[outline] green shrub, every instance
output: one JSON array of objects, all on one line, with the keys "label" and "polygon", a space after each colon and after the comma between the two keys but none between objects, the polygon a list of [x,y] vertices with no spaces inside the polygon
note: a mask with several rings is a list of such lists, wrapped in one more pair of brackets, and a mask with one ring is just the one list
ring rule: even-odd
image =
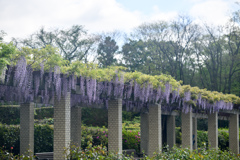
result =
[{"label": "green shrub", "polygon": [[39,119],[50,118],[54,118],[54,108],[52,107],[41,107],[39,108],[35,108],[35,114],[34,119]]},{"label": "green shrub", "polygon": [[206,146],[208,146],[208,132],[204,131],[199,131],[198,129],[197,134],[197,146],[198,148],[202,148]]},{"label": "green shrub", "polygon": [[[20,148],[20,130],[19,126],[9,125],[11,126],[5,125],[0,125],[0,146],[3,146],[6,151],[11,152],[16,155],[19,154]],[[48,125],[35,125],[34,128],[34,151],[35,153],[40,152],[52,152],[53,150],[53,127],[51,127]]]},{"label": "green shrub", "polygon": [[176,136],[176,142],[177,144],[181,144],[182,140],[182,136],[181,129],[180,127],[176,127],[175,129],[176,133],[175,132]]},{"label": "green shrub", "polygon": [[[103,127],[103,126],[107,127],[108,123],[108,112],[106,109],[102,109],[92,108],[83,107],[82,110],[82,123],[86,125],[87,126],[94,126]],[[20,124],[20,110],[19,105],[11,105],[7,106],[0,106],[0,123],[10,125],[15,125]],[[35,108],[35,112],[34,119],[38,121],[36,122],[41,122],[40,119],[49,119],[54,118],[54,108],[52,107],[41,107],[39,108]],[[134,123],[139,123],[140,121],[140,113],[122,111],[123,122],[127,121],[131,121]],[[46,124],[54,124],[50,122]]]},{"label": "green shrub", "polygon": [[[48,124],[40,125],[34,124],[34,152],[49,152],[53,151],[53,126]],[[20,146],[19,142],[20,136],[19,138],[20,132],[18,125],[4,125],[0,124],[0,146],[3,146],[6,151],[14,153],[15,155],[19,153],[19,146]],[[95,146],[99,145],[106,146],[108,145],[108,131],[105,127],[101,128],[97,127],[90,127],[82,126],[82,135],[81,144],[83,149],[87,148],[90,143]],[[140,142],[141,138],[138,130],[127,130],[123,129],[122,134],[122,139],[123,149],[134,149],[138,152],[140,152]],[[228,130],[224,129],[219,129],[218,133],[219,147],[222,150],[228,150],[229,142],[229,137]],[[198,141],[198,148],[207,148],[208,144],[208,135],[206,131],[197,131],[198,135],[197,137]],[[178,127],[176,127],[176,142],[178,146],[181,144],[181,129]]]},{"label": "green shrub", "polygon": [[0,123],[5,124],[11,125],[9,124],[15,125],[20,123],[20,112],[19,107],[4,107],[0,106]]},{"label": "green shrub", "polygon": [[[199,150],[190,151],[189,149],[184,149],[175,147],[170,150],[168,148],[167,151],[157,154],[155,153],[153,157],[149,157],[145,155],[140,159],[147,160],[153,160],[164,159],[162,160],[169,159],[176,159],[176,160],[180,159],[191,160],[189,159],[200,160],[204,159],[209,160],[213,160],[217,159],[218,160],[239,159],[239,157],[238,157],[232,153],[227,151],[215,150],[208,150],[204,148]],[[67,155],[68,159],[72,158],[73,159],[97,159],[104,160],[102,159],[113,160],[127,160],[134,159],[134,157],[130,156],[121,155],[114,153],[110,153],[108,152],[106,147],[101,146],[93,146],[91,142],[88,142],[88,146],[84,149],[82,150],[81,148],[74,146],[68,147],[65,151],[66,156]]]},{"label": "green shrub", "polygon": [[20,130],[19,126],[12,126],[14,125],[9,126],[0,124],[0,146],[2,147],[9,152],[16,154],[19,154],[20,140],[19,142],[20,136]]},{"label": "green shrub", "polygon": [[52,152],[53,150],[53,126],[51,126],[46,124],[44,125],[35,125],[34,128],[34,151],[35,153],[42,152]]},{"label": "green shrub", "polygon": [[100,160],[131,160],[135,158],[133,157],[128,157],[122,154],[117,154],[112,152],[108,152],[106,147],[101,146],[103,145],[93,146],[91,142],[88,142],[88,146],[84,149],[82,149],[79,147],[74,146],[74,145],[66,149],[65,150],[65,154],[67,157],[67,159],[80,159],[87,160],[85,159]]},{"label": "green shrub", "polygon": [[28,151],[22,155],[21,156],[17,155],[14,155],[11,150],[11,152],[10,152],[6,150],[4,149],[6,148],[1,148],[0,146],[0,159],[3,160],[21,160],[19,159],[24,160],[32,160],[36,157],[34,156],[33,155],[32,151]]},{"label": "green shrub", "polygon": [[[15,105],[17,106],[0,106],[0,123],[10,125],[15,125],[20,124],[20,109],[19,105]],[[35,108],[34,119],[40,119],[49,118],[53,118],[53,114],[54,110],[53,107],[43,107],[41,108]]]},{"label": "green shrub", "polygon": [[228,130],[220,130],[219,128],[218,133],[218,141],[219,145],[218,145],[221,150],[229,150],[229,135]]},{"label": "green shrub", "polygon": [[123,130],[122,133],[123,133],[122,135],[122,139],[123,149],[135,149],[136,151],[136,152],[140,153],[140,139],[141,141],[140,132],[138,131],[129,131]]},{"label": "green shrub", "polygon": [[[81,145],[84,150],[89,144],[87,143],[90,143],[95,146],[100,145],[104,146],[108,146],[108,130],[104,128],[87,127],[83,126],[82,129],[82,141]],[[122,133],[123,133],[122,138],[123,149],[134,149],[138,152],[140,152],[140,135],[139,131],[129,131],[123,130]]]}]

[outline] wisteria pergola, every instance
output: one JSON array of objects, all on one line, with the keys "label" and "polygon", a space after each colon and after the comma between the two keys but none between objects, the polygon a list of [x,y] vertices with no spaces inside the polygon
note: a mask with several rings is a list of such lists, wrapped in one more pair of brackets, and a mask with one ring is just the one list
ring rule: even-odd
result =
[{"label": "wisteria pergola", "polygon": [[171,148],[175,143],[175,116],[181,114],[182,120],[182,147],[187,147],[191,149],[197,149],[197,118],[208,118],[208,135],[210,147],[218,149],[218,118],[229,120],[229,146],[230,150],[237,154],[239,153],[239,110],[240,98],[233,95],[226,95],[221,93],[204,90],[195,87],[183,86],[171,77],[166,75],[152,76],[141,74],[139,72],[127,73],[117,70],[112,74],[106,70],[109,78],[104,80],[104,74],[99,78],[92,76],[81,75],[73,72],[62,73],[59,67],[55,67],[45,72],[43,66],[38,70],[34,70],[31,66],[27,65],[25,58],[21,57],[16,66],[9,66],[2,74],[0,80],[0,100],[4,102],[12,102],[21,104],[20,107],[20,155],[29,149],[34,151],[34,103],[50,104],[54,106],[54,160],[65,159],[64,154],[64,147],[68,147],[70,142],[81,145],[81,107],[92,107],[108,109],[108,150],[120,153],[122,153],[122,110],[141,112],[141,151],[145,151],[151,157],[155,151],[161,152],[162,142],[161,115],[167,115],[167,143]]}]

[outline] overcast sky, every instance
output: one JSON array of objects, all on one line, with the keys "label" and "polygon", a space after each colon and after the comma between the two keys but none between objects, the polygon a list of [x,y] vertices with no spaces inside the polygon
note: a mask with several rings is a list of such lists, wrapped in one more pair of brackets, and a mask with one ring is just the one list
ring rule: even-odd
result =
[{"label": "overcast sky", "polygon": [[197,22],[199,20],[214,24],[224,24],[228,19],[232,11],[240,8],[240,7],[234,3],[240,0],[0,0],[0,30],[4,30],[7,34],[4,41],[9,41],[11,37],[20,38],[26,37],[40,29],[43,25],[46,29],[57,28],[68,28],[74,25],[83,25],[91,33],[106,31],[105,32],[116,30],[121,30],[127,32],[144,22],[147,22],[161,20],[171,20],[179,14],[186,14],[192,16]]}]

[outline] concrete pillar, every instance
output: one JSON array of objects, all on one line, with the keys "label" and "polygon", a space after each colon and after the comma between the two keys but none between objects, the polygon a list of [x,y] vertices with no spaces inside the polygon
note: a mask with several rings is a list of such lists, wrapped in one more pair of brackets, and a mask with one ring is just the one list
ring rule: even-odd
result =
[{"label": "concrete pillar", "polygon": [[209,148],[216,149],[218,149],[218,112],[213,112],[215,113],[208,114],[208,136]]},{"label": "concrete pillar", "polygon": [[22,103],[20,106],[20,156],[29,150],[33,152],[34,154],[34,103]]},{"label": "concrete pillar", "polygon": [[141,153],[148,153],[148,149],[149,135],[149,114],[147,113],[141,113],[141,125],[140,123],[141,131],[141,143],[140,145]]},{"label": "concrete pillar", "polygon": [[193,125],[193,149],[196,150],[197,148],[197,118],[193,117],[193,123],[192,121]]},{"label": "concrete pillar", "polygon": [[176,141],[175,130],[175,116],[167,116],[167,143],[169,147],[170,148],[171,148],[175,145]]},{"label": "concrete pillar", "polygon": [[64,149],[69,147],[70,143],[70,93],[68,92],[65,97],[63,95],[59,101],[58,102],[57,96],[55,96],[54,100],[54,160],[65,160],[66,158],[64,154]]},{"label": "concrete pillar", "polygon": [[120,154],[122,154],[122,99],[116,99],[114,100],[109,100],[108,103],[108,151]]},{"label": "concrete pillar", "polygon": [[236,114],[231,114],[229,120],[229,147],[230,151],[231,151],[236,154],[239,154],[239,115],[238,113]]},{"label": "concrete pillar", "polygon": [[72,107],[71,110],[71,141],[72,145],[77,145],[75,146],[81,147],[81,107]]},{"label": "concrete pillar", "polygon": [[185,148],[190,148],[188,149],[192,150],[192,143],[193,145],[192,138],[192,111],[190,111],[186,114],[182,112],[181,116],[182,118],[182,147]]},{"label": "concrete pillar", "polygon": [[148,150],[148,154],[151,158],[152,157],[154,152],[159,153],[161,152],[162,146],[162,135],[161,118],[161,105],[157,104],[153,105],[150,105],[149,108],[149,137]]}]

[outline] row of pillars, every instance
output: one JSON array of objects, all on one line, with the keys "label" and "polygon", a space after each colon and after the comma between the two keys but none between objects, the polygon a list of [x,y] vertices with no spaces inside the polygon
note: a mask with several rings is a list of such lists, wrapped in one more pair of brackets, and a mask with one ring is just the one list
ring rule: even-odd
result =
[{"label": "row of pillars", "polygon": [[[70,143],[81,146],[81,107],[70,107],[70,92],[66,96],[61,98],[60,101],[55,101],[54,114],[54,159],[56,160],[67,159],[64,155],[64,149],[69,147]],[[154,152],[159,153],[161,152],[162,144],[161,107],[161,105],[157,104],[149,106],[149,112],[141,113],[141,151],[152,157]],[[108,108],[108,150],[120,154],[122,153],[122,99],[118,99],[109,101]],[[34,103],[26,103],[20,105],[20,154],[22,154],[28,150],[34,151]],[[192,111],[186,114],[182,113],[182,148],[197,149],[197,118],[193,118]],[[229,147],[231,151],[237,154],[239,153],[239,133],[238,114],[231,114],[229,121]],[[208,135],[209,143],[211,148],[218,148],[218,113],[217,112],[208,115]],[[174,146],[176,141],[175,128],[175,116],[168,116],[167,121],[167,143],[170,148]]]},{"label": "row of pillars", "polygon": [[[182,147],[185,148],[189,148],[190,150],[195,149],[197,149],[197,118],[196,118],[192,116],[192,112],[188,112],[187,114],[182,113],[181,118],[182,116]],[[236,113],[234,114],[230,114],[229,119],[229,148],[233,153],[238,154],[239,154],[239,115],[240,114]],[[216,112],[208,114],[208,142],[209,148],[214,149],[218,149],[218,112]]]}]

